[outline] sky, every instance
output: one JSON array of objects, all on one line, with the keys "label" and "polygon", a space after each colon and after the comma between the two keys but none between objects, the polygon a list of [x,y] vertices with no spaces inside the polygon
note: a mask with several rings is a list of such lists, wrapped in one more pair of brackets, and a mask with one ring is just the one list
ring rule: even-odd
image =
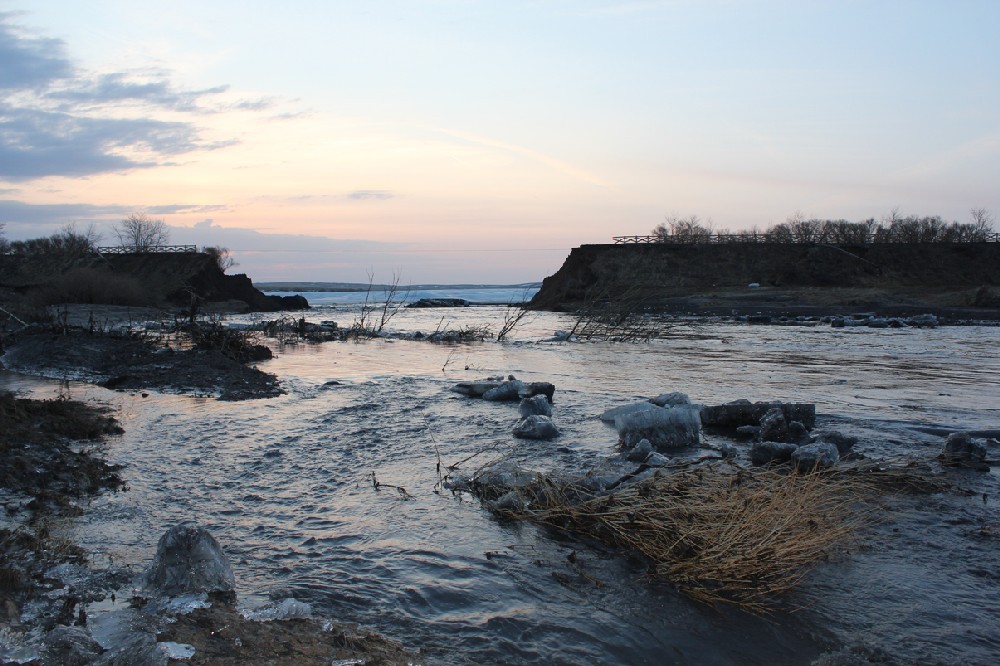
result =
[{"label": "sky", "polygon": [[0,0],[0,220],[8,241],[45,236],[67,227],[94,228],[113,246],[113,224],[132,211],[166,221],[174,243],[225,246],[254,281],[386,281],[395,274],[404,283],[516,283],[539,280],[557,270],[573,246],[610,242],[615,235],[646,234],[668,216],[696,215],[719,231],[766,227],[795,215],[856,221],[901,212],[969,222],[972,207],[1000,214],[1000,7],[996,0],[357,0],[159,0]]}]

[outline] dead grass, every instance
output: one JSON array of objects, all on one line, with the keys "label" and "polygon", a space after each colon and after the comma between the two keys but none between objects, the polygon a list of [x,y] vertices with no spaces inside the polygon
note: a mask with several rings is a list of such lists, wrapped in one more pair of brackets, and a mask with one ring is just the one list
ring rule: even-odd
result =
[{"label": "dead grass", "polygon": [[547,484],[527,493],[525,508],[510,515],[639,552],[649,558],[653,575],[670,581],[691,597],[709,603],[730,603],[758,612],[770,610],[778,596],[799,584],[809,569],[827,557],[872,519],[862,502],[872,494],[870,486],[860,479],[820,473],[797,475],[768,470],[749,470],[723,464],[658,475],[641,482],[620,487],[614,494],[580,500],[577,488]]}]

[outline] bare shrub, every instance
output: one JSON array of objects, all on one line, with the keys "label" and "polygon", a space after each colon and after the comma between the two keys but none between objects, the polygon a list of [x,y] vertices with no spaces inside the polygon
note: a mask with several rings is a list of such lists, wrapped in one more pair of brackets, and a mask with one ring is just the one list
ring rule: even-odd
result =
[{"label": "bare shrub", "polygon": [[229,269],[237,265],[237,263],[230,253],[229,249],[221,246],[207,246],[202,248],[202,252],[212,257],[219,269],[224,273]]},{"label": "bare shrub", "polygon": [[503,322],[495,337],[496,341],[500,342],[506,339],[523,321],[529,315],[530,311],[526,308],[526,304],[529,300],[528,295],[529,291],[526,289],[522,294],[521,300],[518,304],[512,301],[508,303],[504,313]]},{"label": "bare shrub", "polygon": [[377,337],[404,306],[410,289],[401,289],[399,283],[401,276],[394,272],[391,283],[382,287],[381,300],[375,294],[374,273],[368,272],[368,285],[364,301],[358,314],[350,329],[352,337]]}]

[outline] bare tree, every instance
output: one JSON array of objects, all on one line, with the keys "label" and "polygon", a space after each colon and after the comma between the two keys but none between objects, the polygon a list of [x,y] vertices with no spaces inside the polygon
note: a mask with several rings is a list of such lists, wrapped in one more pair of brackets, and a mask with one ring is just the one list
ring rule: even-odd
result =
[{"label": "bare tree", "polygon": [[993,230],[993,225],[994,219],[992,214],[985,208],[972,208],[970,212],[973,220],[972,226],[975,239],[981,241],[986,240]]},{"label": "bare tree", "polygon": [[122,247],[136,253],[147,253],[159,246],[167,244],[169,240],[169,228],[162,219],[154,219],[149,217],[144,213],[137,212],[131,214],[119,222],[115,228],[115,233]]}]

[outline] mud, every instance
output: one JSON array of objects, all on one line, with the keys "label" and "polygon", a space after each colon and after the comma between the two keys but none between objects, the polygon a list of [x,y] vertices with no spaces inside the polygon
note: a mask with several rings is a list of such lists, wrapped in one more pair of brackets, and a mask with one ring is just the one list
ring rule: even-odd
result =
[{"label": "mud", "polygon": [[8,344],[8,352],[3,358],[4,365],[10,370],[53,378],[81,380],[118,390],[153,390],[229,400],[240,400],[275,397],[282,393],[276,377],[231,358],[218,349],[185,349],[158,345],[136,334],[117,332],[92,334],[84,330],[70,328],[64,331],[37,329],[21,334],[13,344]]},{"label": "mud", "polygon": [[328,666],[332,663],[362,663],[372,666],[413,664],[416,656],[407,652],[399,645],[376,634],[362,631],[352,624],[326,623],[317,619],[298,618],[263,622],[246,619],[232,607],[214,606],[178,616],[156,639],[161,642],[173,642],[194,646],[195,654],[189,659],[171,663],[226,665],[262,666],[281,663],[309,666]]}]

